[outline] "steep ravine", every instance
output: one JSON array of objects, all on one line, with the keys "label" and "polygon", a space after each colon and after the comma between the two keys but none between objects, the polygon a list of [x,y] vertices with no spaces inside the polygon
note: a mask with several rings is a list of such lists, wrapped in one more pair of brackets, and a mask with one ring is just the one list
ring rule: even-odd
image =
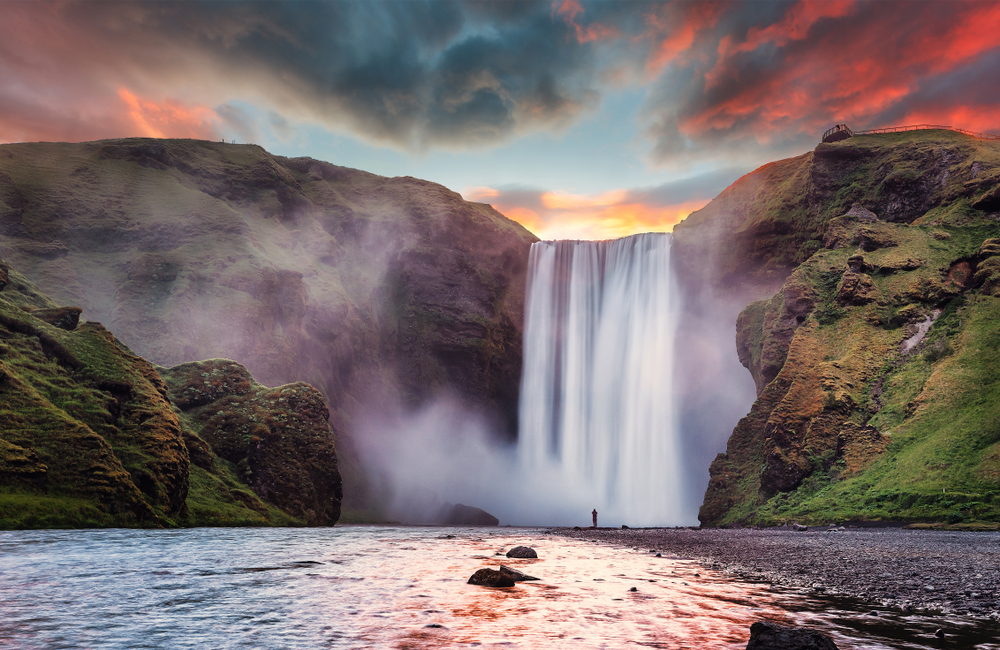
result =
[{"label": "steep ravine", "polygon": [[[714,462],[699,517],[704,525],[802,523],[855,520],[921,522],[963,525],[1000,520],[1000,370],[995,363],[1000,346],[1000,144],[944,131],[856,137],[834,144],[822,144],[809,154],[771,164],[741,179],[676,229],[681,270],[688,289],[744,298],[748,303],[737,320],[737,351],[757,386],[757,399]],[[770,299],[754,300],[767,282],[782,282]]]}]

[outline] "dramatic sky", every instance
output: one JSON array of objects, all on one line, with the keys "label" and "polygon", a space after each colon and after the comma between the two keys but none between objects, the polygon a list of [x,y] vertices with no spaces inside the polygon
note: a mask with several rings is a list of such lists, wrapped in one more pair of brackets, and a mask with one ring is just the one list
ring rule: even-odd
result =
[{"label": "dramatic sky", "polygon": [[544,238],[604,238],[651,230],[666,230],[741,175],[763,163],[812,149],[825,129],[841,121],[857,129],[931,122],[1000,134],[1000,2],[913,0],[909,1],[673,2],[557,0],[553,2],[354,1],[336,2],[3,2],[0,8],[0,142],[48,140],[79,141],[125,136],[190,137],[256,143],[277,154],[312,157],[389,176],[411,175],[439,182],[471,199],[488,202]]}]

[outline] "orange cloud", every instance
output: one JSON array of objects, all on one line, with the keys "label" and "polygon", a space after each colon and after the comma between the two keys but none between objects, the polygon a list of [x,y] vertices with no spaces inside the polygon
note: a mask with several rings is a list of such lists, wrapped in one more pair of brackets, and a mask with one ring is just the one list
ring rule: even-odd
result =
[{"label": "orange cloud", "polygon": [[578,42],[583,43],[613,39],[620,36],[620,32],[617,28],[605,26],[599,23],[595,23],[585,27],[576,22],[576,17],[584,12],[582,5],[576,0],[563,0],[555,10],[555,14],[563,18],[567,24],[575,29]]},{"label": "orange cloud", "polygon": [[752,137],[762,144],[813,130],[818,132],[834,121],[847,121],[859,128],[908,123],[921,118],[936,121],[947,120],[955,126],[976,130],[998,128],[997,114],[988,108],[957,106],[936,111],[918,98],[932,78],[955,71],[1000,47],[1000,3],[911,3],[906,12],[899,12],[899,5],[871,3],[861,13],[858,3],[850,1],[814,2],[803,0],[793,5],[773,24],[749,29],[743,37],[727,35],[720,37],[715,61],[704,75],[705,87],[701,95],[680,112],[676,121],[679,133],[694,141],[708,135],[736,132]]},{"label": "orange cloud", "polygon": [[990,106],[965,106],[934,108],[930,107],[914,110],[908,113],[901,121],[901,125],[934,124],[950,126],[976,132],[990,132],[996,135],[1000,135],[1000,107],[991,104]]},{"label": "orange cloud", "polygon": [[646,62],[647,73],[658,74],[668,65],[677,61],[694,47],[699,35],[717,25],[726,8],[725,4],[720,2],[690,2],[677,5],[668,5],[661,9],[661,13],[650,13],[645,18],[648,31],[645,37],[655,41]]},{"label": "orange cloud", "polygon": [[464,189],[460,192],[465,200],[476,202],[487,202],[486,199],[490,199],[499,195],[499,191],[493,188],[485,186],[472,186]]},{"label": "orange cloud", "polygon": [[506,217],[520,224],[536,235],[545,229],[545,223],[540,215],[536,212],[527,208],[514,206],[510,207],[500,207],[496,208]]},{"label": "orange cloud", "polygon": [[146,99],[140,98],[125,88],[120,88],[117,93],[127,108],[127,114],[134,127],[138,130],[138,134],[146,137],[163,138],[174,137],[204,139],[216,139],[218,136],[211,123],[219,118],[212,109],[202,106],[188,107],[174,101],[167,100],[159,104]]},{"label": "orange cloud", "polygon": [[792,41],[805,39],[811,27],[822,18],[839,18],[847,15],[854,8],[855,0],[829,0],[822,2],[800,0],[787,12],[782,20],[764,28],[754,27],[749,30],[745,40],[734,47],[732,39],[729,35],[721,39],[719,49],[720,60],[724,60],[736,53],[753,51],[767,42],[781,47]]}]

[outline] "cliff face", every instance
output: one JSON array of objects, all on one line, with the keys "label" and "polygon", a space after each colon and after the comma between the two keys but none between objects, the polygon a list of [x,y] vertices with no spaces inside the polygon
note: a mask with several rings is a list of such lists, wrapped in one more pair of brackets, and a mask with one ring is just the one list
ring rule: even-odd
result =
[{"label": "cliff face", "polygon": [[[993,361],[1000,349],[998,279],[1000,146],[948,132],[932,131],[893,135],[855,137],[764,168],[741,179],[680,228],[679,245],[686,261],[710,251],[717,264],[684,267],[688,283],[734,294],[779,278],[783,286],[770,298],[749,303],[737,320],[737,351],[757,386],[757,400],[710,468],[711,477],[699,517],[704,524],[773,523],[795,519],[815,523],[849,519],[935,521],[998,520],[1000,514],[1000,380]],[[737,252],[719,256],[728,245]]]},{"label": "cliff face", "polygon": [[[340,486],[332,434],[326,422],[326,410],[317,391],[298,384],[269,390],[254,383],[245,369],[241,369],[247,391],[254,394],[257,418],[268,429],[256,453],[257,476],[280,475],[300,486],[292,497],[272,487],[274,482],[251,480],[238,463],[225,456],[223,444],[203,441],[185,413],[177,414],[170,391],[154,366],[128,349],[98,322],[79,322],[80,308],[59,308],[19,273],[0,261],[0,528],[210,525],[254,525],[304,523],[334,524],[339,514]],[[269,440],[278,435],[283,445],[317,452],[309,459],[270,449]],[[211,404],[222,414],[231,406],[223,399],[245,387],[223,383],[215,390],[222,403]],[[323,491],[295,479],[315,474],[312,463],[324,462]],[[238,427],[226,420],[215,423],[212,433],[217,438],[239,436]],[[185,375],[185,367],[167,372],[172,379]],[[273,399],[274,395],[295,394],[296,400]]]},{"label": "cliff face", "polygon": [[351,423],[366,410],[407,410],[446,392],[482,412],[511,437],[515,433],[527,251],[535,237],[488,206],[470,203],[439,185],[411,178],[386,178],[309,159],[285,159],[253,146],[196,141],[132,139],[78,144],[37,143],[0,146],[0,253],[63,304],[80,305],[89,319],[103,321],[133,350],[163,367],[217,356],[239,360],[265,385],[304,381],[319,387],[329,403],[332,423],[341,439],[348,496],[364,501],[363,479],[350,450]]}]

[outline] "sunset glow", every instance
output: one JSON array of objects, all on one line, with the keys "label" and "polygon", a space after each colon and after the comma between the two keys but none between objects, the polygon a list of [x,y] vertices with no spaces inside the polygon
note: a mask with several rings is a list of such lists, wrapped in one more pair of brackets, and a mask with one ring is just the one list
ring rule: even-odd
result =
[{"label": "sunset glow", "polygon": [[125,88],[121,88],[118,92],[119,96],[128,108],[127,114],[138,131],[137,135],[156,138],[181,138],[214,139],[218,137],[210,122],[219,119],[213,110],[207,107],[187,107],[177,102],[168,100],[159,104],[138,97]]},{"label": "sunset glow", "polygon": [[705,205],[709,199],[692,200],[675,204],[659,205],[635,201],[629,191],[622,189],[591,196],[570,194],[562,191],[546,192],[530,201],[531,207],[517,204],[518,197],[492,188],[476,187],[465,190],[462,195],[468,200],[489,203],[507,217],[519,223],[542,239],[584,239],[591,240],[612,239],[642,232],[670,232],[674,225]]}]

